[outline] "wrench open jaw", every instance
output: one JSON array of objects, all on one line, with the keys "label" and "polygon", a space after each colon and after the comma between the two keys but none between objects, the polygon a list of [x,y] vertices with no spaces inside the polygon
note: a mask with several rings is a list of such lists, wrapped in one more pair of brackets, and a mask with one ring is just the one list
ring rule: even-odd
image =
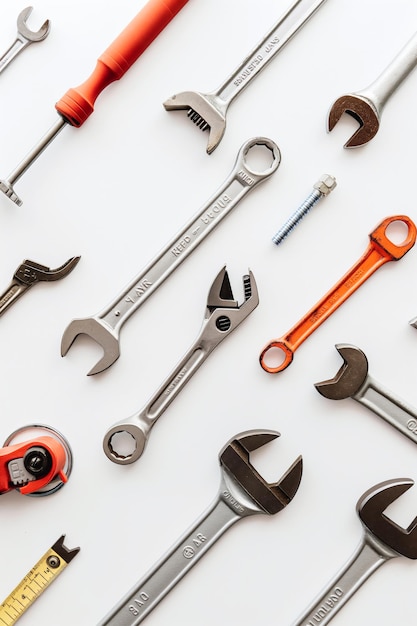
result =
[{"label": "wrench open jaw", "polygon": [[26,23],[33,10],[33,6],[29,6],[21,11],[17,18],[17,22],[18,32],[26,39],[31,42],[37,42],[41,41],[46,38],[50,31],[50,21],[46,20],[38,30],[39,31],[33,31],[28,28]]},{"label": "wrench open jaw", "polygon": [[329,399],[336,400],[345,399],[353,396],[358,392],[366,380],[368,373],[368,361],[364,352],[355,346],[347,344],[336,344],[336,348],[344,362],[334,377],[324,381],[315,384],[317,391],[323,396]]},{"label": "wrench open jaw", "polygon": [[411,559],[417,559],[417,516],[411,523],[406,530],[387,517],[384,513],[385,509],[396,500],[411,487],[415,482],[411,479],[405,478],[385,481],[373,487],[363,494],[357,504],[357,511],[362,523],[375,537],[381,541],[398,555],[404,556]]},{"label": "wrench open jaw", "polygon": [[220,453],[219,457],[221,465],[226,471],[249,496],[259,508],[259,512],[273,515],[280,511],[292,501],[301,483],[303,464],[301,455],[296,459],[290,467],[277,482],[270,484],[262,477],[250,463],[250,452],[260,448],[281,435],[275,431],[267,431],[253,430],[238,435],[227,443]]},{"label": "wrench open jaw", "polygon": [[372,103],[365,97],[353,93],[339,97],[332,106],[328,114],[327,127],[328,132],[331,132],[344,113],[348,114],[352,117],[359,123],[359,127],[344,145],[345,148],[352,148],[359,147],[367,143],[374,138],[379,129],[380,123],[380,114]]},{"label": "wrench open jaw", "polygon": [[62,337],[61,344],[61,356],[64,357],[77,337],[81,334],[87,335],[103,348],[104,355],[86,375],[93,375],[101,372],[110,367],[120,356],[119,335],[118,330],[110,327],[102,320],[95,316],[84,318],[79,318],[72,320],[65,330]]},{"label": "wrench open jaw", "polygon": [[174,95],[162,104],[167,111],[188,109],[188,118],[199,128],[203,131],[209,130],[208,142],[206,150],[208,154],[211,154],[220,142],[224,134],[226,127],[226,115],[227,103],[213,94],[208,94],[192,91],[186,91]]}]

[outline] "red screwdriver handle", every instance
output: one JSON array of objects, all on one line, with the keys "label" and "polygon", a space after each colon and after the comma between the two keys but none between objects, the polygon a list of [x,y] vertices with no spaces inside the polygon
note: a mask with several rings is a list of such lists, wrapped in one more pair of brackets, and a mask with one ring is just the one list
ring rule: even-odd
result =
[{"label": "red screwdriver handle", "polygon": [[120,79],[134,63],[142,53],[183,7],[189,0],[150,0],[99,58],[95,69],[88,79],[78,87],[69,89],[66,93],[55,105],[56,109],[70,125],[80,127],[93,112],[95,100],[106,87],[113,82]]}]

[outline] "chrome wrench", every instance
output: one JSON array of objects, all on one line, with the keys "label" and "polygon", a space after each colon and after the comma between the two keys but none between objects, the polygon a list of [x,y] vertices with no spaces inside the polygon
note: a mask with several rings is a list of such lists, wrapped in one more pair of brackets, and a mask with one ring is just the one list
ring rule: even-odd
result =
[{"label": "chrome wrench", "polygon": [[375,136],[379,129],[382,112],[388,100],[410,73],[417,66],[417,33],[415,33],[390,64],[375,81],[366,88],[360,91],[344,95],[338,98],[331,107],[328,117],[328,132],[333,129],[344,113],[349,114],[359,123],[359,127],[345,144],[345,148],[359,147],[367,143]]},{"label": "chrome wrench", "polygon": [[50,24],[49,19],[45,21],[38,31],[32,31],[26,26],[26,21],[34,8],[30,6],[22,10],[17,19],[17,35],[15,40],[5,53],[0,58],[0,73],[5,69],[16,56],[32,43],[40,42],[46,38],[50,31]]},{"label": "chrome wrench", "polygon": [[323,4],[327,0],[297,0],[287,11],[243,61],[239,66],[222,84],[216,91],[208,93],[190,91],[179,93],[166,100],[163,104],[166,110],[188,109],[188,117],[203,131],[209,129],[208,145],[206,149],[208,154],[214,151],[224,135],[226,124],[226,113],[230,104],[261,71],[307,22]]},{"label": "chrome wrench", "polygon": [[351,397],[381,417],[417,444],[417,410],[385,388],[368,374],[368,361],[364,352],[355,346],[347,344],[336,344],[336,349],[345,361],[334,378],[314,384],[317,390],[325,398],[338,400]]},{"label": "chrome wrench", "polygon": [[[234,299],[227,272],[225,266],[218,274],[210,289],[207,301],[205,316],[201,330],[196,340],[181,360],[147,403],[145,407],[130,417],[114,424],[107,432],[103,441],[103,448],[106,455],[111,461],[120,464],[129,464],[138,460],[141,456],[147,443],[152,427],[161,416],[181,390],[212,352],[257,306],[259,302],[257,287],[252,271],[243,277],[244,291],[244,301],[240,307]],[[116,437],[121,433],[128,433],[134,442],[134,450],[130,453],[121,453],[118,449]]]},{"label": "chrome wrench", "polygon": [[[61,345],[61,355],[65,356],[78,334],[87,334],[103,347],[104,355],[87,374],[92,375],[98,373],[111,366],[120,355],[119,342],[119,333],[123,324],[185,259],[249,191],[271,176],[279,166],[281,157],[278,146],[271,140],[263,137],[256,137],[245,142],[238,153],[234,169],[218,191],[204,206],[200,213],[192,218],[188,223],[131,282],[119,296],[100,313],[88,318],[76,319],[70,322],[63,335]],[[261,172],[255,170],[248,161],[248,154],[255,145],[267,150],[270,164]]]},{"label": "chrome wrench", "polygon": [[355,554],[323,592],[320,596],[292,626],[326,626],[336,614],[370,576],[376,570],[384,563],[393,558],[403,556],[413,560],[417,559],[417,517],[408,528],[404,529],[389,519],[384,512],[387,507],[409,489],[413,484],[412,479],[395,479],[386,481],[375,486],[362,495],[357,504],[356,510],[364,528],[362,540]]},{"label": "chrome wrench", "polygon": [[252,430],[237,435],[226,444],[219,454],[221,474],[220,488],[214,501],[208,509],[186,533],[162,558],[127,594],[97,626],[136,626],[142,622],[152,610],[185,575],[230,526],[239,520],[252,515],[262,514],[273,515],[285,508],[293,499],[299,487],[302,475],[302,456],[298,457],[277,483],[268,484],[250,463],[250,453],[278,437],[279,432],[264,430]]}]

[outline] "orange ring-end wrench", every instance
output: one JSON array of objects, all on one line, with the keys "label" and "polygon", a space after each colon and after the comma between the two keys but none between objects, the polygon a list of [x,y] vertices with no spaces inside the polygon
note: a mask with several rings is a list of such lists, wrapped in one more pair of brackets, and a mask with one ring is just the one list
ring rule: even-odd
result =
[{"label": "orange ring-end wrench", "polygon": [[[366,280],[380,267],[387,262],[400,260],[415,244],[417,231],[416,226],[409,217],[402,215],[389,217],[382,221],[370,235],[370,243],[364,254],[359,260],[325,296],[282,338],[274,339],[264,347],[260,355],[260,363],[263,369],[269,373],[279,373],[288,367],[293,359],[294,352],[309,335],[317,328]],[[407,238],[399,245],[395,244],[387,237],[386,230],[394,222],[403,222],[408,228]],[[275,354],[277,349],[283,353],[285,359],[278,365],[274,366],[268,365],[266,357],[272,350]]]}]

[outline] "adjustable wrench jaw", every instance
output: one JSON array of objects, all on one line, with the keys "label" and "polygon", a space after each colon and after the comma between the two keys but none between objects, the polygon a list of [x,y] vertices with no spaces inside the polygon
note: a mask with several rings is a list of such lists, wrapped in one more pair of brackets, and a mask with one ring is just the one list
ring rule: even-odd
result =
[{"label": "adjustable wrench jaw", "polygon": [[279,432],[264,430],[252,430],[237,435],[226,444],[219,454],[222,476],[220,496],[229,506],[243,517],[255,514],[276,514],[288,505],[294,497],[299,487],[302,475],[302,459],[300,455],[279,480],[271,484],[267,482],[250,463],[250,452],[259,448],[280,436]]},{"label": "adjustable wrench jaw", "polygon": [[366,355],[360,349],[355,346],[347,344],[336,344],[336,348],[343,359],[343,364],[333,378],[315,384],[317,391],[323,396],[329,399],[338,400],[355,397],[362,387],[365,382],[368,375],[368,361]]},{"label": "adjustable wrench jaw", "polygon": [[191,91],[187,91],[174,95],[162,104],[167,111],[188,109],[188,118],[198,127],[203,131],[209,130],[208,142],[206,150],[208,154],[211,154],[219,144],[224,134],[226,127],[226,117],[227,103],[214,95]]},{"label": "adjustable wrench jaw", "polygon": [[415,482],[410,479],[405,478],[385,481],[375,486],[364,493],[357,503],[357,512],[365,529],[370,532],[372,536],[383,542],[388,548],[394,552],[393,556],[404,556],[411,559],[417,559],[417,516],[413,521],[405,530],[390,519],[384,513],[385,509],[410,488]]},{"label": "adjustable wrench jaw", "polygon": [[335,101],[329,112],[327,124],[327,129],[330,133],[345,112],[352,117],[359,123],[359,127],[345,144],[344,148],[352,148],[359,147],[367,143],[374,138],[379,129],[380,123],[380,111],[378,111],[372,102],[362,95],[353,93],[342,96]]}]

